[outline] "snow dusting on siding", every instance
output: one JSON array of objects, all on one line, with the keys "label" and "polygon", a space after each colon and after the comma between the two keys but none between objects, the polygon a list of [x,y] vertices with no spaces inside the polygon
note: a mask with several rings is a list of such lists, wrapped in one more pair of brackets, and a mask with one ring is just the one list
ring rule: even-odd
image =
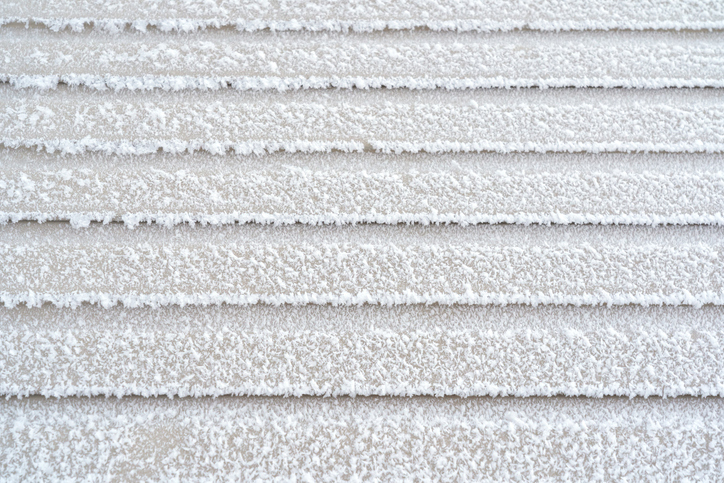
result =
[{"label": "snow dusting on siding", "polygon": [[723,481],[724,465],[724,1],[541,0],[268,0],[8,0],[0,3],[0,481],[342,481]]}]

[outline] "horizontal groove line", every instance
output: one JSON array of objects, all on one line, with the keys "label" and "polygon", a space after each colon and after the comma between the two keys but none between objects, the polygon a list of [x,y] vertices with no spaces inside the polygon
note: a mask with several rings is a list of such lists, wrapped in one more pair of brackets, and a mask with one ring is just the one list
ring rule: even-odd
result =
[{"label": "horizontal groove line", "polygon": [[459,224],[464,226],[482,224],[519,224],[560,225],[583,224],[606,225],[647,225],[651,226],[696,225],[724,226],[724,215],[720,213],[663,214],[628,214],[604,215],[584,212],[566,213],[556,212],[501,214],[442,214],[397,212],[388,214],[322,214],[316,215],[282,214],[274,212],[245,213],[232,212],[210,214],[202,211],[190,212],[124,212],[100,211],[8,212],[0,211],[0,226],[9,222],[36,221],[43,223],[50,221],[68,221],[73,227],[84,228],[93,223],[121,223],[132,228],[148,222],[168,226],[192,223],[207,225],[258,224],[276,226],[297,224],[320,225],[382,224],[388,225],[405,224],[435,225],[440,224]]},{"label": "horizontal groove line", "polygon": [[54,89],[61,85],[72,87],[85,87],[102,91],[109,90],[158,90],[170,91],[231,89],[238,90],[277,90],[281,91],[307,89],[395,89],[432,90],[436,89],[455,90],[498,88],[569,88],[573,89],[596,88],[657,89],[676,88],[723,88],[724,84],[720,77],[636,78],[587,77],[583,78],[532,78],[526,79],[504,78],[462,78],[458,79],[442,78],[386,78],[358,76],[352,77],[306,77],[302,76],[286,77],[273,76],[265,77],[227,77],[164,76],[152,75],[126,76],[82,74],[50,75],[10,75],[0,72],[0,81],[19,89],[35,88],[42,90]]},{"label": "horizontal groove line", "polygon": [[46,17],[8,16],[0,17],[0,28],[17,25],[24,26],[28,25],[41,26],[56,32],[68,29],[74,32],[80,32],[89,27],[112,34],[116,34],[123,31],[142,32],[157,30],[161,32],[193,32],[201,30],[231,28],[244,32],[277,31],[345,32],[350,31],[363,33],[390,30],[417,30],[471,32],[502,32],[526,30],[548,32],[571,31],[645,31],[654,30],[669,31],[692,30],[697,31],[724,30],[724,12],[715,20],[669,20],[661,21],[651,20],[629,21],[605,20],[597,21],[583,20],[557,21],[501,20],[497,21],[473,19],[432,21],[428,20],[346,20],[331,19],[326,21],[307,20],[299,21],[251,20],[247,21],[225,18],[208,18],[204,19],[182,18],[147,18],[143,19],[83,17]]}]

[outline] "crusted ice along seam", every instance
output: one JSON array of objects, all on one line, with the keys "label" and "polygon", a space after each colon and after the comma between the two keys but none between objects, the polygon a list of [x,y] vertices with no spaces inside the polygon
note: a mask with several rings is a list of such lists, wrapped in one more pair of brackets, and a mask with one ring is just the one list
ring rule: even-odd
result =
[{"label": "crusted ice along seam", "polygon": [[635,214],[603,215],[594,213],[504,214],[482,214],[478,215],[456,214],[401,213],[383,214],[339,214],[299,215],[280,213],[218,213],[210,214],[203,212],[173,213],[78,212],[0,212],[0,225],[25,221],[37,221],[41,223],[52,221],[68,221],[73,227],[84,228],[95,222],[107,224],[113,222],[122,222],[131,229],[145,223],[154,223],[170,227],[181,224],[222,225],[236,224],[291,225],[299,223],[311,225],[343,225],[373,223],[380,224],[420,224],[424,225],[453,223],[463,225],[488,224],[539,224],[543,225],[558,224],[643,225],[655,226],[666,225],[709,225],[720,226],[724,225],[724,213],[674,214]]},{"label": "crusted ice along seam", "polygon": [[658,388],[647,382],[626,389],[602,387],[598,384],[588,384],[577,386],[573,382],[555,386],[544,383],[512,389],[494,384],[471,384],[443,389],[432,388],[428,382],[401,386],[386,384],[371,388],[366,384],[360,384],[355,381],[345,382],[334,388],[324,384],[310,383],[306,385],[289,384],[279,385],[268,384],[231,386],[224,384],[220,387],[206,387],[202,388],[177,384],[153,385],[128,384],[105,386],[66,385],[48,386],[38,390],[29,388],[24,384],[0,384],[0,397],[11,398],[22,398],[36,396],[48,398],[73,397],[118,397],[139,396],[144,398],[159,397],[189,397],[198,398],[230,396],[235,397],[342,397],[419,397],[423,396],[444,397],[554,397],[558,396],[595,398],[612,397],[632,398],[639,397],[724,397],[724,385],[721,381],[711,384]]},{"label": "crusted ice along seam", "polygon": [[142,76],[106,76],[85,74],[61,75],[14,75],[0,74],[0,82],[8,83],[18,89],[35,88],[43,90],[54,89],[60,84],[71,86],[82,86],[100,90],[148,90],[159,89],[167,91],[198,90],[217,90],[227,88],[242,90],[260,90],[273,89],[283,91],[287,90],[339,88],[348,89],[402,88],[413,89],[440,89],[521,88],[537,87],[546,88],[586,88],[590,87],[656,89],[671,88],[724,87],[724,81],[719,78],[601,78],[597,77],[575,78],[507,78],[491,79],[486,77],[453,79],[445,78],[390,77],[386,78],[372,77],[333,77],[329,78],[311,77],[211,77],[146,75]]},{"label": "crusted ice along seam", "polygon": [[[623,334],[628,337],[643,335],[686,338],[688,334],[717,337],[724,321],[724,307],[709,305],[701,308],[656,306],[578,307],[567,306],[485,305],[399,305],[390,307],[375,305],[345,306],[317,305],[295,306],[249,305],[177,306],[134,308],[116,307],[108,309],[88,304],[69,310],[48,305],[39,308],[19,307],[12,310],[0,310],[0,333],[6,334],[38,331],[48,334],[51,339],[64,343],[66,334],[110,332],[127,333],[186,334],[195,332],[264,334],[276,332],[286,334],[319,334],[327,338],[338,332],[347,333],[369,332],[409,335],[413,333],[442,334],[507,334],[510,329],[530,341],[551,333],[585,337],[606,337],[610,334]],[[699,338],[698,342],[712,339]]]},{"label": "crusted ice along seam", "polygon": [[439,87],[458,88],[529,86],[553,87],[558,86],[662,87],[719,84],[722,76],[723,38],[719,32],[589,32],[545,33],[525,31],[481,35],[419,31],[396,34],[390,32],[317,34],[313,33],[237,33],[225,31],[205,32],[189,37],[155,33],[147,36],[123,34],[109,36],[94,34],[58,34],[39,29],[8,27],[0,37],[0,50],[6,57],[0,76],[18,87],[54,88],[60,82],[102,89],[215,89],[230,86],[240,89],[271,89],[343,87],[372,88],[384,86],[426,89]]},{"label": "crusted ice along seam", "polygon": [[[501,35],[475,39],[438,34],[411,33],[403,39],[387,38],[382,34],[362,34],[351,37],[341,34],[328,39],[299,34],[280,38],[238,34],[239,43],[228,44],[234,37],[209,34],[190,43],[157,36],[140,41],[130,37],[60,37],[54,34],[30,34],[20,30],[14,38],[10,32],[0,39],[0,47],[12,61],[5,63],[2,78],[19,87],[54,88],[59,81],[72,85],[87,85],[95,88],[166,89],[176,90],[186,88],[213,89],[230,85],[238,89],[353,87],[467,88],[501,86],[614,86],[648,87],[718,83],[722,46],[719,36],[713,34],[669,35],[646,33],[639,36],[624,35],[578,34],[579,44],[567,36],[508,33],[509,42],[501,46]],[[572,65],[566,62],[572,55],[582,58]],[[71,57],[62,52],[74,52]]]},{"label": "crusted ice along seam", "polygon": [[92,292],[67,294],[59,293],[38,293],[31,291],[21,293],[4,291],[0,292],[0,301],[9,309],[21,304],[36,308],[48,302],[58,307],[75,307],[88,303],[109,307],[119,304],[132,308],[146,306],[156,307],[170,305],[214,305],[223,304],[244,305],[261,303],[272,305],[290,304],[295,305],[315,304],[348,305],[374,304],[385,305],[410,304],[464,304],[477,305],[482,304],[509,305],[513,304],[593,306],[604,305],[669,305],[673,306],[688,305],[699,307],[707,304],[724,305],[724,293],[713,291],[694,293],[685,290],[667,294],[605,293],[579,295],[561,294],[542,295],[526,294],[478,293],[477,294],[421,293],[412,291],[390,294],[350,293],[332,294],[305,293],[292,295],[280,294],[226,294],[210,293],[188,294],[125,294]]},{"label": "crusted ice along seam", "polygon": [[291,141],[287,142],[269,141],[239,142],[195,140],[187,141],[175,139],[152,141],[106,141],[85,136],[82,140],[32,138],[28,139],[0,138],[0,145],[9,148],[35,148],[49,153],[76,154],[87,152],[126,155],[145,155],[161,152],[173,154],[191,153],[201,151],[216,155],[233,153],[243,155],[285,152],[290,153],[356,153],[369,152],[366,143],[375,152],[384,154],[397,153],[476,153],[480,152],[513,153],[519,152],[544,153],[724,153],[724,142],[704,142],[700,140],[685,143],[649,142],[590,142],[549,144],[529,142],[522,143],[486,142],[465,143],[461,142],[401,142],[379,141],[372,139],[361,141]]},{"label": "crusted ice along seam", "polygon": [[590,20],[585,21],[575,20],[548,21],[544,20],[508,21],[502,20],[498,21],[471,19],[445,20],[344,20],[332,19],[324,21],[306,20],[279,21],[269,20],[246,20],[223,18],[198,19],[192,18],[144,18],[140,19],[83,17],[61,18],[6,16],[0,18],[0,26],[10,24],[41,25],[53,31],[69,29],[75,32],[80,32],[89,27],[110,33],[118,33],[124,30],[146,32],[149,27],[158,29],[163,32],[191,32],[199,30],[232,27],[240,31],[254,32],[263,30],[280,31],[295,31],[368,32],[386,30],[402,30],[425,29],[436,31],[480,32],[507,31],[526,29],[555,32],[559,31],[622,30],[716,30],[724,28],[724,19],[708,20]]},{"label": "crusted ice along seam", "polygon": [[419,176],[426,177],[449,176],[457,179],[470,174],[482,177],[502,177],[505,185],[519,176],[593,179],[619,177],[630,179],[650,179],[659,181],[680,180],[688,182],[701,179],[715,182],[724,176],[724,157],[720,154],[633,153],[522,153],[513,155],[493,153],[431,154],[424,153],[384,154],[371,152],[355,153],[280,153],[267,156],[232,156],[221,164],[218,157],[209,153],[179,154],[175,155],[159,153],[142,156],[105,155],[101,153],[87,153],[77,156],[66,156],[25,148],[0,148],[4,180],[12,185],[14,179],[37,181],[36,176],[44,177],[56,183],[78,182],[78,178],[87,179],[88,173],[111,173],[113,178],[120,177],[119,182],[138,176],[153,176],[171,180],[179,180],[186,176],[213,179],[230,176],[233,181],[240,176],[256,179],[261,176],[320,176],[367,177],[371,180],[381,176]]}]

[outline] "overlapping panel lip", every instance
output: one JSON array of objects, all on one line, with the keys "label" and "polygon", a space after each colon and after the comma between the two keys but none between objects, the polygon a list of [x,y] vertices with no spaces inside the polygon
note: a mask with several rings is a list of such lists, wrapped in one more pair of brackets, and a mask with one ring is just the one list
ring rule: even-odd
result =
[{"label": "overlapping panel lip", "polygon": [[0,29],[0,57],[7,59],[0,66],[0,78],[18,87],[55,87],[58,82],[101,89],[217,89],[229,86],[240,89],[325,88],[329,87],[447,89],[497,87],[619,87],[652,88],[677,87],[722,87],[724,82],[724,35],[719,31],[688,31],[546,32],[524,31],[485,34],[421,31],[407,32],[385,31],[361,34],[345,33],[207,31],[192,35],[174,35],[161,33],[108,35],[92,32],[77,34],[22,27]]},{"label": "overlapping panel lip", "polygon": [[151,225],[132,231],[118,225],[97,226],[81,231],[55,224],[19,223],[3,227],[1,294],[4,305],[55,303],[60,306],[75,306],[84,302],[138,306],[144,305],[232,303],[355,304],[455,303],[478,304],[647,304],[695,305],[724,303],[720,252],[722,236],[721,227],[689,226],[671,230],[652,227],[479,225],[472,227],[444,226],[364,225],[328,227],[293,225],[284,230],[264,225],[242,225],[218,227],[183,226],[172,229]]},{"label": "overlapping panel lip", "polygon": [[113,32],[126,28],[144,31],[150,26],[165,31],[192,31],[200,28],[232,26],[244,30],[270,29],[275,30],[371,30],[424,28],[436,30],[507,30],[525,28],[544,30],[617,29],[707,29],[724,27],[724,8],[717,0],[681,0],[674,2],[647,2],[606,0],[593,3],[570,0],[556,2],[529,0],[501,1],[463,1],[455,0],[412,2],[383,2],[368,0],[357,2],[341,2],[333,0],[302,2],[268,1],[263,3],[251,0],[243,1],[208,2],[197,0],[160,4],[154,0],[132,1],[98,1],[77,0],[58,2],[50,0],[11,0],[3,3],[0,9],[0,22],[35,22],[56,30],[68,28],[79,31],[89,24]]},{"label": "overlapping panel lip", "polygon": [[110,97],[99,91],[60,89],[41,93],[31,90],[16,90],[6,86],[0,89],[0,142],[8,147],[37,147],[76,154],[86,150],[134,154],[164,151],[176,152],[201,149],[220,154],[232,150],[241,153],[261,153],[281,150],[319,152],[334,150],[355,151],[370,149],[383,152],[520,151],[625,151],[720,152],[724,147],[724,103],[719,89],[663,90],[587,89],[432,91],[388,90],[321,90],[241,92],[231,90],[179,92],[119,92]]}]

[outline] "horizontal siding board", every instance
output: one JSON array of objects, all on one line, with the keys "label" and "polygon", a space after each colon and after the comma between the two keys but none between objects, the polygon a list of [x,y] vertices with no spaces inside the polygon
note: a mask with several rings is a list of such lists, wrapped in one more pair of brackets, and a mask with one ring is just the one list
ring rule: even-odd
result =
[{"label": "horizontal siding board", "polygon": [[364,30],[425,28],[437,30],[508,30],[526,28],[558,31],[573,29],[700,29],[722,28],[724,24],[724,8],[717,0],[678,0],[674,2],[648,2],[601,0],[595,2],[518,0],[512,1],[455,1],[381,2],[369,0],[354,3],[326,0],[303,2],[288,2],[277,0],[262,3],[252,0],[215,2],[199,0],[159,4],[153,0],[132,1],[105,0],[101,1],[78,0],[55,2],[51,0],[9,0],[0,7],[0,18],[5,22],[36,22],[54,29],[72,28],[77,30],[88,24],[113,32],[128,26],[142,31],[151,26],[166,31],[191,31],[199,28],[232,26],[244,30],[270,29],[275,30]]},{"label": "horizontal siding board", "polygon": [[18,87],[54,87],[59,83],[103,89],[216,89],[230,87],[241,89],[280,89],[341,87],[376,88],[450,89],[492,87],[618,87],[641,88],[686,87],[723,87],[724,80],[724,35],[719,31],[621,31],[549,32],[521,31],[485,34],[420,30],[399,32],[345,33],[205,31],[197,34],[173,35],[161,33],[108,35],[94,31],[83,33],[56,32],[20,26],[0,29],[0,57],[7,59],[0,66],[0,78]]},{"label": "horizontal siding board", "polygon": [[0,310],[0,396],[26,396],[34,394],[57,397],[102,395],[187,396],[258,395],[269,396],[418,395],[453,396],[639,396],[724,395],[724,330],[724,308],[718,306],[690,307],[632,306],[598,307],[543,306],[449,306],[427,305],[376,306],[282,305],[226,305],[144,308],[81,306],[73,310],[48,306]]},{"label": "horizontal siding board", "polygon": [[[23,223],[5,227],[0,253],[0,299],[5,305],[54,303],[60,306],[75,306],[86,301],[109,306],[120,302],[127,306],[178,304],[248,303],[339,304],[379,303],[384,304],[428,303],[505,304],[647,304],[695,305],[724,303],[724,268],[721,256],[721,227],[683,228],[678,236],[692,238],[675,244],[668,229],[632,227],[619,236],[620,226],[563,226],[557,231],[544,226],[502,225],[440,229],[435,226],[411,228],[405,226],[295,227],[285,241],[275,226],[179,227],[172,229],[147,225],[139,236],[120,225],[98,226],[77,235],[72,229],[62,231],[53,223],[42,225]],[[45,232],[46,241],[31,235]]]},{"label": "horizontal siding board", "polygon": [[41,220],[63,220],[82,227],[93,221],[122,221],[130,226],[149,221],[166,225],[193,222],[220,224],[250,222],[268,224],[428,223],[451,222],[464,224],[487,223],[724,224],[724,156],[704,154],[539,154],[501,155],[489,153],[471,154],[412,154],[390,155],[375,153],[276,154],[264,156],[229,156],[223,162],[205,153],[181,155],[110,156],[93,152],[70,156],[7,149],[0,152],[0,221]]},{"label": "horizontal siding board", "polygon": [[260,153],[280,150],[318,152],[334,150],[355,151],[370,149],[384,152],[531,151],[593,151],[720,152],[724,147],[724,103],[721,91],[714,89],[675,90],[582,89],[439,91],[374,90],[314,90],[279,92],[238,92],[230,90],[194,92],[120,92],[109,96],[103,92],[80,89],[59,89],[52,91],[16,90],[6,86],[0,90],[0,142],[9,147],[35,147],[75,154],[86,150],[133,154],[163,151],[176,152],[201,149],[220,154],[232,150],[241,153]]},{"label": "horizontal siding board", "polygon": [[301,479],[306,476],[319,480],[360,479],[402,480],[455,479],[548,479],[560,481],[607,479],[653,480],[660,476],[674,476],[699,481],[716,481],[721,474],[723,404],[720,398],[633,399],[535,398],[480,398],[457,399],[421,398],[236,398],[199,399],[83,398],[54,399],[0,399],[0,464],[11,481],[52,474],[69,479],[81,479],[95,474],[121,479]]}]

